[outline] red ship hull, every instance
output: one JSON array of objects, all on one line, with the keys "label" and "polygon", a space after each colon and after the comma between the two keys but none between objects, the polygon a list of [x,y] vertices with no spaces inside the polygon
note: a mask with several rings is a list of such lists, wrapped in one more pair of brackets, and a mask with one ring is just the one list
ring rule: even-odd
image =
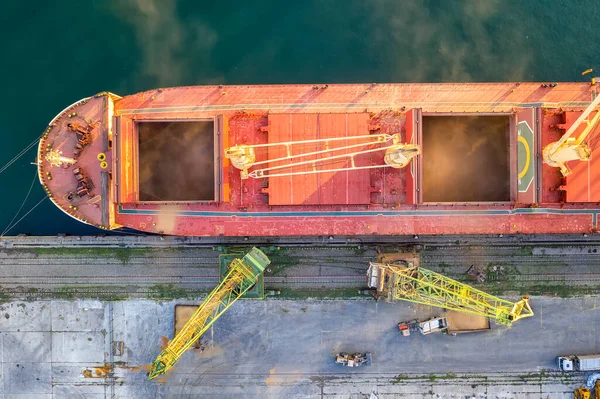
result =
[{"label": "red ship hull", "polygon": [[[105,92],[70,106],[52,121],[40,142],[38,160],[40,180],[57,206],[73,217],[103,229],[129,228],[151,233],[190,236],[275,236],[566,233],[595,233],[600,200],[599,166],[593,153],[590,162],[571,162],[572,174],[567,178],[541,161],[541,148],[559,138],[596,96],[596,86],[588,83],[560,83],[553,87],[536,83],[487,83],[483,84],[364,84],[336,85],[201,86],[159,89],[122,97]],[[378,133],[401,135],[403,142],[419,145],[423,152],[404,169],[380,168],[246,180],[224,155],[224,149],[238,143],[247,145],[358,136]],[[368,165],[381,164],[383,156],[379,153],[362,159]],[[66,160],[51,165],[46,156],[59,151]],[[270,152],[261,156],[280,157],[274,149]]]}]

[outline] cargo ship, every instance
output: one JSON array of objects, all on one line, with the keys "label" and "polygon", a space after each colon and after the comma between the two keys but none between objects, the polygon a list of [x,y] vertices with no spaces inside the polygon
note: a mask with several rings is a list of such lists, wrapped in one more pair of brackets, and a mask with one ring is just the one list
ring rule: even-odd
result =
[{"label": "cargo ship", "polygon": [[595,233],[600,209],[600,162],[594,154],[598,116],[597,83],[593,82],[538,82],[406,84],[228,85],[161,88],[122,97],[106,92],[78,101],[60,112],[50,123],[40,139],[37,160],[40,181],[55,206],[73,218],[106,231],[125,228],[156,234],[187,236],[336,236],[385,235]]}]

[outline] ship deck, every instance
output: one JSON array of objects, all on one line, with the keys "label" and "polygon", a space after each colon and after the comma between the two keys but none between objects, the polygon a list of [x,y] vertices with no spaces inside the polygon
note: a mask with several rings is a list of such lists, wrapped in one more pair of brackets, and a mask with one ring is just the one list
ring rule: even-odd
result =
[{"label": "ship deck", "polygon": [[[554,87],[537,83],[484,83],[476,84],[373,84],[323,85],[205,86],[159,89],[114,99],[114,110],[107,94],[80,106],[77,113],[99,123],[90,148],[74,166],[53,171],[53,183],[45,181],[58,206],[72,214],[71,202],[62,199],[73,182],[69,174],[76,165],[82,166],[99,188],[97,202],[76,207],[80,217],[93,225],[112,228],[121,226],[158,234],[264,236],[288,235],[443,234],[583,233],[596,231],[600,197],[597,161],[573,163],[573,174],[566,180],[557,170],[541,163],[540,153],[544,145],[558,139],[596,95],[596,87],[587,83],[560,83]],[[242,180],[239,172],[223,155],[224,149],[235,144],[259,144],[341,137],[350,143],[356,135],[399,134],[403,142],[421,145],[424,153],[403,169],[386,168],[343,171],[309,175]],[[65,141],[69,129],[62,126],[50,130],[46,142]],[[365,165],[382,164],[383,153],[374,153],[356,160]],[[281,149],[270,148],[257,154],[257,161],[282,155]],[[110,166],[101,170],[96,156],[105,152]],[[151,129],[167,133],[151,136]]]},{"label": "ship deck", "polygon": [[[82,222],[94,225],[102,229],[108,228],[110,208],[108,165],[112,164],[112,154],[109,150],[107,115],[107,96],[97,96],[84,99],[69,106],[54,118],[40,140],[38,151],[38,173],[40,181],[52,201],[63,211],[70,216]],[[52,152],[64,159],[56,160],[54,165],[48,161],[48,157]],[[99,157],[106,163],[103,169]]]}]

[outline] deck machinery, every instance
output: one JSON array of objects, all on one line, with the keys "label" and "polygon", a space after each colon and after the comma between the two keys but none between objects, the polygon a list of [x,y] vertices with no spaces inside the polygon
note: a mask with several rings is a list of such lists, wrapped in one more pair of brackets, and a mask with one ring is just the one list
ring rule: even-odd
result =
[{"label": "deck machinery", "polygon": [[182,329],[168,344],[152,364],[148,375],[149,379],[153,379],[166,372],[177,363],[180,358],[230,306],[253,286],[264,271],[265,267],[270,264],[270,260],[263,252],[255,247],[241,259],[234,259],[230,265],[229,270],[221,282],[206,298]]},{"label": "deck machinery", "polygon": [[529,298],[525,297],[515,303],[493,296],[470,286],[429,270],[420,267],[412,261],[417,257],[409,256],[404,260],[398,259],[392,263],[371,263],[368,272],[368,283],[370,287],[376,288],[379,295],[385,297],[388,301],[397,300],[404,300],[431,306],[453,310],[490,318],[498,324],[509,325],[520,319],[533,316],[534,314],[529,304]]}]

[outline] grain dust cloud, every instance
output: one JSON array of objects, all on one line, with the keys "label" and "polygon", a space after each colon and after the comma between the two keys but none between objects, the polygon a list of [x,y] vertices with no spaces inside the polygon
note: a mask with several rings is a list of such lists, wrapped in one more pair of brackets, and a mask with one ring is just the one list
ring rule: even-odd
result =
[{"label": "grain dust cloud", "polygon": [[499,0],[427,1],[374,0],[367,3],[369,23],[372,27],[372,41],[375,48],[388,48],[389,52],[376,55],[382,64],[383,73],[394,76],[394,81],[421,82],[433,81],[438,82],[492,81],[496,80],[517,81],[526,79],[533,60],[526,36],[509,30],[508,36],[494,35],[495,18],[507,11],[506,3]]},{"label": "grain dust cloud", "polygon": [[423,120],[423,202],[497,202],[510,200],[509,143],[509,118],[505,116],[424,116]]},{"label": "grain dust cloud", "polygon": [[210,201],[215,199],[214,184],[214,133],[212,120],[204,122],[147,122],[138,124],[139,138],[139,195],[140,201]]},{"label": "grain dust cloud", "polygon": [[148,88],[175,86],[187,84],[206,84],[220,82],[222,78],[211,65],[211,53],[217,40],[217,33],[203,22],[195,19],[183,19],[177,12],[177,0],[116,0],[111,7],[115,15],[131,25],[140,51],[140,78]]}]

